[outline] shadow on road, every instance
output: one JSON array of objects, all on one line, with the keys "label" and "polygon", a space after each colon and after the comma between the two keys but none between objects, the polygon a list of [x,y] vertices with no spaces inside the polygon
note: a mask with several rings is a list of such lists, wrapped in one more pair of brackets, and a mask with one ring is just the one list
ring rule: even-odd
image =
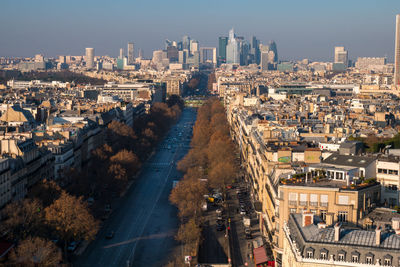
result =
[{"label": "shadow on road", "polygon": [[103,247],[106,248],[110,248],[128,244],[138,241],[143,240],[149,240],[162,238],[166,237],[170,237],[175,235],[175,231],[169,231],[171,232],[156,234],[147,236],[143,236],[139,238],[135,238],[121,242],[105,246]]},{"label": "shadow on road", "polygon": [[[220,242],[221,242],[221,238],[217,238],[217,235],[223,235],[223,233],[216,233],[215,225],[211,224],[211,225],[207,223],[203,228],[202,235],[203,237],[203,241],[199,248],[198,261],[200,263],[207,263],[222,264],[228,262],[228,258],[223,247]],[[222,237],[222,241],[223,239],[225,237]]]}]

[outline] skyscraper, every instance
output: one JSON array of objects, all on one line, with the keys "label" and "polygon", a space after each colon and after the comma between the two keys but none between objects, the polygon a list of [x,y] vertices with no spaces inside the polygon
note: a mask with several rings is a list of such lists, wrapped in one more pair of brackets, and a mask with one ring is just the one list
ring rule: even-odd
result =
[{"label": "skyscraper", "polygon": [[229,38],[226,50],[226,63],[231,64],[240,64],[240,45],[237,39],[236,38],[234,31],[234,29],[231,29],[229,33]]},{"label": "skyscraper", "polygon": [[273,52],[274,52],[274,58],[273,62],[276,63],[278,62],[278,57],[277,46],[275,42],[274,41],[270,41],[269,46],[269,50]]},{"label": "skyscraper", "polygon": [[345,49],[345,48],[341,46],[339,47],[335,47],[334,63],[341,63],[345,65],[346,68],[348,65],[348,53]]},{"label": "skyscraper", "polygon": [[228,42],[228,37],[219,37],[218,57],[221,63],[222,62],[226,62],[226,49]]},{"label": "skyscraper", "polygon": [[119,59],[123,59],[124,55],[124,51],[123,48],[120,48],[119,53]]},{"label": "skyscraper", "polygon": [[185,49],[189,51],[190,53],[190,37],[186,35],[184,37],[183,35],[182,42],[182,49],[185,50]]},{"label": "skyscraper", "polygon": [[93,68],[94,66],[94,48],[87,48],[85,49],[86,53],[85,58],[86,63],[86,67],[89,68]]},{"label": "skyscraper", "polygon": [[132,43],[128,43],[127,48],[127,61],[128,65],[130,65],[134,64],[134,59],[135,61],[134,54],[134,44]]},{"label": "skyscraper", "polygon": [[395,66],[394,83],[396,86],[400,86],[400,14],[399,14],[397,15],[396,16],[396,26],[395,45]]},{"label": "skyscraper", "polygon": [[259,43],[260,43],[255,36],[253,36],[251,42],[250,54],[252,55],[252,62],[250,63],[260,64],[260,56]]},{"label": "skyscraper", "polygon": [[190,49],[189,49],[191,54],[194,54],[195,52],[199,52],[199,42],[195,40],[190,40]]}]

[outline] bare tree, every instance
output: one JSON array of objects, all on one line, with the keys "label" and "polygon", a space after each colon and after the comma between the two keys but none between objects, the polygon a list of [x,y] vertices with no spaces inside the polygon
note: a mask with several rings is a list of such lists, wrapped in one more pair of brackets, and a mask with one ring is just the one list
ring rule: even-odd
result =
[{"label": "bare tree", "polygon": [[2,213],[5,219],[1,224],[1,228],[4,230],[8,230],[8,235],[10,239],[23,239],[30,235],[36,234],[39,230],[43,221],[42,204],[36,199],[25,199],[20,201],[14,202],[8,205],[3,209]]},{"label": "bare tree", "polygon": [[93,216],[88,212],[87,204],[82,201],[82,197],[78,198],[70,195],[65,192],[62,192],[61,196],[51,205],[45,209],[45,218],[48,224],[57,232],[59,236],[64,242],[64,247],[66,247],[67,242],[74,240],[79,240],[83,239],[90,240],[94,238],[99,228],[99,222],[95,220]]},{"label": "bare tree", "polygon": [[15,266],[21,266],[30,267],[43,266],[47,267],[58,266],[62,258],[62,254],[59,248],[55,244],[48,240],[37,237],[29,237],[24,240],[11,252],[10,257],[10,262]]}]

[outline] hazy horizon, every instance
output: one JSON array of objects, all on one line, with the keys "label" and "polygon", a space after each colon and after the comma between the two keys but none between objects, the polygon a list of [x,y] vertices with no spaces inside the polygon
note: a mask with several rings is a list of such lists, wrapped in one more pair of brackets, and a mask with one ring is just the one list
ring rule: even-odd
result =
[{"label": "hazy horizon", "polygon": [[381,57],[387,56],[389,63],[394,61],[395,15],[400,13],[400,0],[357,0],[349,1],[341,0],[326,2],[313,0],[301,1],[289,0],[272,2],[260,0],[241,1],[235,0],[204,1],[158,0],[139,1],[119,0],[114,1],[88,0],[83,2],[75,0],[64,2],[45,0],[32,1],[28,0],[3,0],[0,6],[3,15],[0,19],[0,56],[11,57],[30,57],[39,53],[49,57],[60,55],[83,55],[86,47],[94,47],[96,55],[117,56],[121,47],[125,49],[127,42],[134,42],[136,57],[139,48],[143,49],[145,57],[150,57],[153,50],[162,49],[165,39],[180,41],[184,34],[199,41],[201,46],[218,47],[218,36],[227,36],[229,29],[234,28],[237,35],[244,36],[248,41],[253,35],[266,44],[271,40],[277,42],[279,59],[296,60],[307,58],[313,60],[332,61],[334,45],[345,46],[349,53],[349,59],[355,59],[362,56]]}]

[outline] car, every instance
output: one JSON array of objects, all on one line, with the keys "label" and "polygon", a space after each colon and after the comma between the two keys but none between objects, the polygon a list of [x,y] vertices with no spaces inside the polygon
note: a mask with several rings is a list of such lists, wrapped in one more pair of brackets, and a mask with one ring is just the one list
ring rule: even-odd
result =
[{"label": "car", "polygon": [[247,234],[245,236],[246,239],[252,239],[253,238],[251,233]]},{"label": "car", "polygon": [[245,230],[245,234],[251,234],[251,229],[248,227],[246,227]]},{"label": "car", "polygon": [[217,220],[223,220],[223,218],[221,214],[217,216]]},{"label": "car", "polygon": [[216,221],[217,225],[220,224],[224,224],[224,220],[222,219],[217,219]]},{"label": "car", "polygon": [[111,231],[107,233],[105,237],[107,239],[112,239],[114,237],[115,233],[114,231]]},{"label": "car", "polygon": [[67,250],[71,252],[75,251],[78,246],[80,242],[77,241],[73,241],[69,243],[67,247]]},{"label": "car", "polygon": [[222,208],[218,208],[216,211],[217,214],[222,214],[223,210]]}]

